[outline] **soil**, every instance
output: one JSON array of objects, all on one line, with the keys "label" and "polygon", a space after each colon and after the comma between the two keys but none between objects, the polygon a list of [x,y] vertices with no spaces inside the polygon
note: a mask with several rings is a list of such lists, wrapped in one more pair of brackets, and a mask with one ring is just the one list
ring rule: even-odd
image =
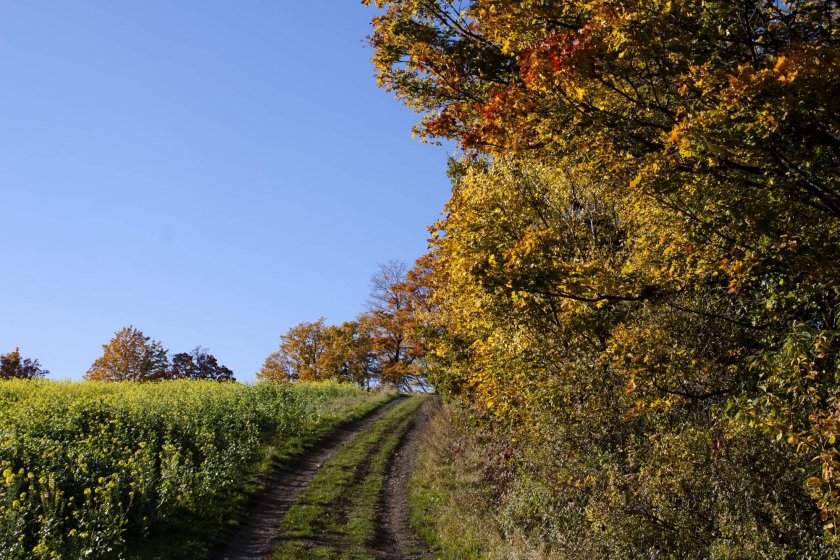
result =
[{"label": "soil", "polygon": [[432,557],[411,526],[409,511],[407,483],[414,469],[416,458],[422,439],[422,435],[429,422],[439,409],[440,404],[439,397],[431,397],[416,412],[413,424],[393,458],[388,475],[380,521],[382,532],[379,548],[382,557],[391,560],[424,560]]},{"label": "soil", "polygon": [[243,523],[235,532],[225,546],[212,552],[209,556],[210,560],[265,560],[279,544],[279,525],[282,518],[324,463],[330,459],[338,450],[371,424],[389,412],[402,399],[395,399],[361,419],[339,428],[329,437],[297,459],[272,473],[265,481],[265,490],[252,501]]}]

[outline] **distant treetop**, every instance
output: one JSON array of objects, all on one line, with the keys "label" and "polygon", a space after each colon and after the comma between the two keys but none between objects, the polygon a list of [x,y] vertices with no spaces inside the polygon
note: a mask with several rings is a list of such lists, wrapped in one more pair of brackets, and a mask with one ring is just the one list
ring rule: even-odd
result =
[{"label": "distant treetop", "polygon": [[89,380],[102,381],[154,381],[176,379],[235,381],[233,371],[223,365],[205,348],[198,346],[190,352],[183,352],[174,355],[170,364],[167,350],[163,348],[160,342],[152,340],[135,327],[129,326],[118,331],[109,343],[103,346],[103,355],[94,362],[84,378]]},{"label": "distant treetop", "polygon": [[15,350],[6,354],[0,355],[0,379],[32,379],[44,377],[45,375],[50,374],[48,370],[42,369],[37,359],[26,358],[22,358],[18,347]]},{"label": "distant treetop", "polygon": [[154,341],[132,326],[128,326],[118,331],[108,344],[103,345],[103,355],[92,364],[85,377],[89,380],[104,381],[146,381],[166,379],[169,369],[169,364],[167,352],[158,341]]},{"label": "distant treetop", "polygon": [[217,359],[205,348],[199,346],[188,353],[178,353],[173,356],[169,377],[173,379],[192,379],[226,381],[235,381],[234,374],[230,369],[223,365],[219,365]]}]

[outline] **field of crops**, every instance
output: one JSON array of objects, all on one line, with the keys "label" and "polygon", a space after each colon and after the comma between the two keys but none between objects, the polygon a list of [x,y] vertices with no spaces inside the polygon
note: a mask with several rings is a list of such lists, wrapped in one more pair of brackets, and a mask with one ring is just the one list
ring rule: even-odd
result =
[{"label": "field of crops", "polygon": [[[200,554],[203,536],[217,532],[229,521],[233,504],[240,503],[244,480],[264,458],[268,446],[297,440],[352,410],[370,409],[381,399],[350,386],[330,383],[308,384],[259,384],[252,386],[229,383],[187,381],[144,384],[0,381],[0,549],[5,560],[63,558],[124,558],[187,557]],[[184,548],[192,541],[194,549]]]}]

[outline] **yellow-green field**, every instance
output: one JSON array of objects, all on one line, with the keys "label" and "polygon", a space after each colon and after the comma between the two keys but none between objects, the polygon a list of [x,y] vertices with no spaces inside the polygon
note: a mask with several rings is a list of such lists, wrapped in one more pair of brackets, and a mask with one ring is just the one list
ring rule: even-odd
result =
[{"label": "yellow-green field", "polygon": [[233,520],[260,473],[277,460],[299,451],[304,445],[337,424],[361,416],[389,398],[337,383],[258,384],[252,386],[230,383],[186,381],[143,384],[121,383],[73,383],[0,381],[0,546],[4,559],[200,557],[211,535],[220,533]]}]

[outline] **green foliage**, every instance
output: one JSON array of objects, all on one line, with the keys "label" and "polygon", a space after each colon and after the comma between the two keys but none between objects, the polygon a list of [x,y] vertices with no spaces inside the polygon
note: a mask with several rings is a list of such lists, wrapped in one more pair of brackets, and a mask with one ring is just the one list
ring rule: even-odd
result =
[{"label": "green foliage", "polygon": [[[476,424],[475,413],[452,405],[435,420],[426,437],[410,487],[412,517],[440,557],[458,560],[539,558],[549,560],[616,557],[632,559],[667,558],[705,559],[802,558],[835,558],[834,552],[820,541],[816,515],[804,523],[798,512],[810,508],[797,473],[785,463],[784,446],[772,446],[757,432],[734,433],[715,450],[701,429],[689,434],[669,435],[649,446],[635,445],[628,463],[621,463],[604,449],[578,447],[579,441],[561,449],[555,442],[539,447],[533,442],[514,441],[511,432],[486,423]],[[639,472],[630,475],[618,469],[621,464],[641,465]],[[715,468],[709,471],[702,457],[711,455]]]},{"label": "green foliage", "polygon": [[333,384],[255,385],[193,381],[177,381],[148,384],[120,383],[70,383],[11,381],[0,383],[0,510],[0,548],[8,560],[60,558],[196,557],[229,520],[249,474],[260,460],[264,447],[306,438],[340,414],[344,408],[376,399],[349,385]]},{"label": "green foliage", "polygon": [[464,425],[465,415],[454,414],[452,406],[445,406],[432,420],[423,437],[414,471],[408,483],[410,514],[413,526],[435,553],[435,557],[450,560],[481,560],[488,557],[488,549],[500,550],[504,548],[504,539],[493,512],[497,511],[498,505],[481,471],[481,465],[486,465],[486,442],[473,427]]}]

